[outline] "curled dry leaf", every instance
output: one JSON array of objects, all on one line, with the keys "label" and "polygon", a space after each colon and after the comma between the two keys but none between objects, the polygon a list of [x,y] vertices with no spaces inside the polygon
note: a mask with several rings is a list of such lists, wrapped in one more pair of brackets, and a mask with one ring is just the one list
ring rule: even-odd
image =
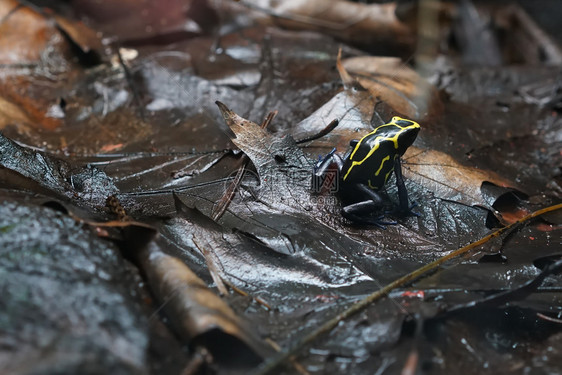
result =
[{"label": "curled dry leaf", "polygon": [[296,168],[306,168],[310,167],[310,162],[292,138],[288,136],[280,137],[271,134],[257,124],[243,118],[232,111],[220,102],[216,102],[226,123],[236,136],[231,141],[237,146],[250,158],[258,172],[262,186],[270,186],[273,184],[279,184],[279,179],[268,178],[276,175],[281,172],[288,176],[292,174]]},{"label": "curled dry leaf", "polygon": [[21,6],[19,2],[15,0],[5,0],[0,2],[0,64],[15,64],[38,63],[44,50],[49,42],[53,39],[53,28],[40,14],[29,8]]},{"label": "curled dry leaf", "polygon": [[423,185],[441,199],[450,200],[472,206],[479,206],[491,209],[481,192],[482,183],[486,181],[502,187],[515,187],[514,183],[500,176],[495,172],[462,165],[449,155],[435,150],[424,150],[411,146],[404,156],[403,172],[406,177]]},{"label": "curled dry leaf", "polygon": [[75,50],[81,62],[87,65],[95,65],[101,63],[101,53],[103,50],[103,45],[96,32],[82,23],[73,21],[60,16],[54,16],[55,21],[58,29],[66,39],[73,47],[77,47]]},{"label": "curled dry leaf", "polygon": [[377,57],[366,56],[351,58],[344,60],[343,65],[350,75],[356,78],[361,85],[368,90],[373,97],[388,104],[396,113],[413,120],[420,121],[441,114],[443,107],[436,88],[398,58],[390,57]]},{"label": "curled dry leaf", "polygon": [[[13,125],[52,130],[60,127],[64,122],[64,110],[56,102],[56,88],[61,88],[68,83],[68,79],[53,83],[55,76],[74,66],[71,59],[76,56],[81,64],[90,66],[101,62],[102,44],[95,32],[83,24],[50,14],[42,9],[31,5],[25,6],[14,0],[0,1],[0,64],[2,68],[0,72],[0,126]],[[59,95],[69,91],[61,89]],[[42,81],[46,78],[47,82]]]},{"label": "curled dry leaf", "polygon": [[57,15],[52,15],[39,8],[31,5],[24,6],[15,0],[3,0],[0,4],[0,57],[0,63],[11,64],[40,63],[45,56],[47,48],[61,48],[64,52],[65,48],[63,41],[58,35],[62,34],[71,47],[79,47],[72,51],[84,55],[92,53],[97,55],[98,61],[103,47],[95,32],[82,23],[73,21]]},{"label": "curled dry leaf", "polygon": [[60,119],[51,118],[46,116],[46,112],[40,105],[29,98],[29,94],[26,89],[28,79],[22,76],[18,76],[22,70],[27,73],[40,68],[40,65],[49,65],[49,60],[53,55],[45,53],[47,49],[60,50],[63,46],[62,38],[57,38],[58,34],[54,27],[41,15],[32,9],[22,6],[15,0],[0,1],[0,63],[2,67],[0,74],[0,126],[23,123],[35,126],[39,123],[50,129],[54,129],[60,125]]},{"label": "curled dry leaf", "polygon": [[373,130],[373,126],[379,126],[389,121],[391,117],[397,115],[418,121],[424,121],[442,114],[443,106],[436,88],[397,58],[385,57],[355,57],[341,61],[338,55],[337,67],[345,89],[300,123],[295,126],[293,134],[296,139],[302,139],[321,130],[330,120],[339,119],[339,124],[328,136],[313,142],[316,147],[329,147],[346,148],[350,140],[362,137],[365,133]]},{"label": "curled dry leaf", "polygon": [[230,307],[207,287],[205,283],[180,260],[162,253],[154,243],[150,242],[147,247],[138,257],[139,263],[145,273],[151,289],[175,328],[180,335],[194,345],[202,345],[208,348],[215,358],[220,361],[230,361],[252,365],[261,361],[262,348],[258,341]]},{"label": "curled dry leaf", "polygon": [[312,30],[333,36],[339,39],[354,43],[378,47],[384,44],[392,45],[402,49],[413,46],[415,40],[413,31],[405,24],[399,21],[395,14],[396,4],[392,3],[384,4],[366,4],[337,0],[328,1],[324,0],[308,0],[286,1],[281,2],[269,0],[248,0],[241,2],[245,5],[264,11],[271,16],[266,20],[282,27],[299,30]]}]

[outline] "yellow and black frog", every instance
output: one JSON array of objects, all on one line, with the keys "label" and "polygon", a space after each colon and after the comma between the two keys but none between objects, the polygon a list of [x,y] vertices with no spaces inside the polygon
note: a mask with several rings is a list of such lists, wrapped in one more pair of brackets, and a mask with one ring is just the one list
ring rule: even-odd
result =
[{"label": "yellow and black frog", "polygon": [[345,155],[343,159],[335,153],[335,148],[328,154],[319,160],[314,169],[314,180],[322,179],[335,162],[339,174],[338,179],[337,192],[342,202],[342,215],[354,223],[375,225],[383,228],[387,225],[396,223],[382,221],[383,215],[375,216],[385,204],[380,193],[394,170],[397,185],[399,202],[398,207],[388,213],[398,216],[418,215],[411,210],[415,205],[409,205],[408,195],[402,175],[400,158],[415,140],[420,129],[420,125],[416,122],[395,116],[389,123],[379,126],[359,140],[352,140],[350,144],[351,148]]}]

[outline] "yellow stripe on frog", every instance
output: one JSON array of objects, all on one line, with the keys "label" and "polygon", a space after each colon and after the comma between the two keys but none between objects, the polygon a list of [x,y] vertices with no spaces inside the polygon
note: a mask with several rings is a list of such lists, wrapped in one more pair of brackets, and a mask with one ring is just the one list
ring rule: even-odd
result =
[{"label": "yellow stripe on frog", "polygon": [[[349,158],[351,161],[365,138],[376,133],[380,128],[387,126],[395,126],[401,129],[393,137],[379,136],[375,138],[375,146],[371,148],[366,156],[362,160],[358,161],[353,161],[343,178],[344,182],[351,171],[356,165],[360,165],[370,157],[379,148],[381,141],[393,141],[395,149],[398,149],[398,138],[405,130],[419,128],[420,126],[416,122],[395,116],[389,123],[382,125],[378,127],[372,132],[366,135],[358,142]],[[402,120],[412,124],[404,127],[395,123]],[[380,166],[378,173],[382,167],[382,162]],[[387,158],[383,159],[383,164],[385,159],[388,160]]]}]

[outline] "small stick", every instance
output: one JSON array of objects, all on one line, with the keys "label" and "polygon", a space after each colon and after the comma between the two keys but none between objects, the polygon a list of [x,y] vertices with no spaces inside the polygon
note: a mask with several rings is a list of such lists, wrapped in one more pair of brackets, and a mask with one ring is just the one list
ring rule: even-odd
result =
[{"label": "small stick", "polygon": [[[302,375],[309,375],[309,372],[298,362],[297,362],[295,358],[291,357],[290,359],[291,363],[297,372],[301,374]],[[277,342],[270,338],[266,338],[265,340],[274,350],[278,352],[281,351],[281,348]]]},{"label": "small stick", "polygon": [[299,144],[315,140],[324,136],[331,132],[339,123],[339,120],[335,119],[336,120],[331,121],[325,128],[316,134],[305,138],[300,140],[296,140],[296,143]]},{"label": "small stick", "polygon": [[562,324],[562,320],[560,319],[554,318],[538,312],[536,313],[537,317],[538,317],[547,321],[559,324]]},{"label": "small stick", "polygon": [[211,356],[209,352],[204,347],[198,346],[193,356],[191,361],[183,368],[180,375],[194,375],[200,373],[201,367],[206,363],[211,363]]},{"label": "small stick", "polygon": [[237,287],[227,279],[223,278],[223,282],[235,292],[245,297],[249,297],[251,298],[257,303],[261,305],[267,309],[270,310],[272,309],[270,305],[264,300],[260,297],[255,297],[251,295],[247,292]]},{"label": "small stick", "polygon": [[206,261],[206,264],[210,274],[217,287],[218,290],[221,295],[228,295],[228,291],[226,287],[220,274],[219,268],[214,260],[212,256],[205,246],[200,245],[194,236],[192,240],[195,245],[203,255]]}]

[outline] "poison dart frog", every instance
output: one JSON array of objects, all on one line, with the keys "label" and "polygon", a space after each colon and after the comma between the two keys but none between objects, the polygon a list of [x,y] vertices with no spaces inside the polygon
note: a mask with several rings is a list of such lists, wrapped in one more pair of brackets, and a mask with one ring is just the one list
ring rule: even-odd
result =
[{"label": "poison dart frog", "polygon": [[335,163],[339,172],[337,192],[342,202],[342,215],[351,221],[357,223],[375,225],[384,228],[384,225],[396,224],[382,221],[382,216],[376,216],[383,206],[384,201],[379,192],[385,185],[394,170],[396,177],[396,183],[398,191],[399,204],[391,213],[398,216],[417,215],[412,209],[415,205],[410,206],[407,192],[401,170],[400,158],[414,141],[420,129],[420,125],[416,122],[395,116],[389,123],[380,126],[359,140],[352,140],[350,144],[351,148],[345,155],[343,159],[335,153],[335,148],[328,154],[319,160],[314,169],[314,177],[318,183],[329,170],[330,166]]}]

